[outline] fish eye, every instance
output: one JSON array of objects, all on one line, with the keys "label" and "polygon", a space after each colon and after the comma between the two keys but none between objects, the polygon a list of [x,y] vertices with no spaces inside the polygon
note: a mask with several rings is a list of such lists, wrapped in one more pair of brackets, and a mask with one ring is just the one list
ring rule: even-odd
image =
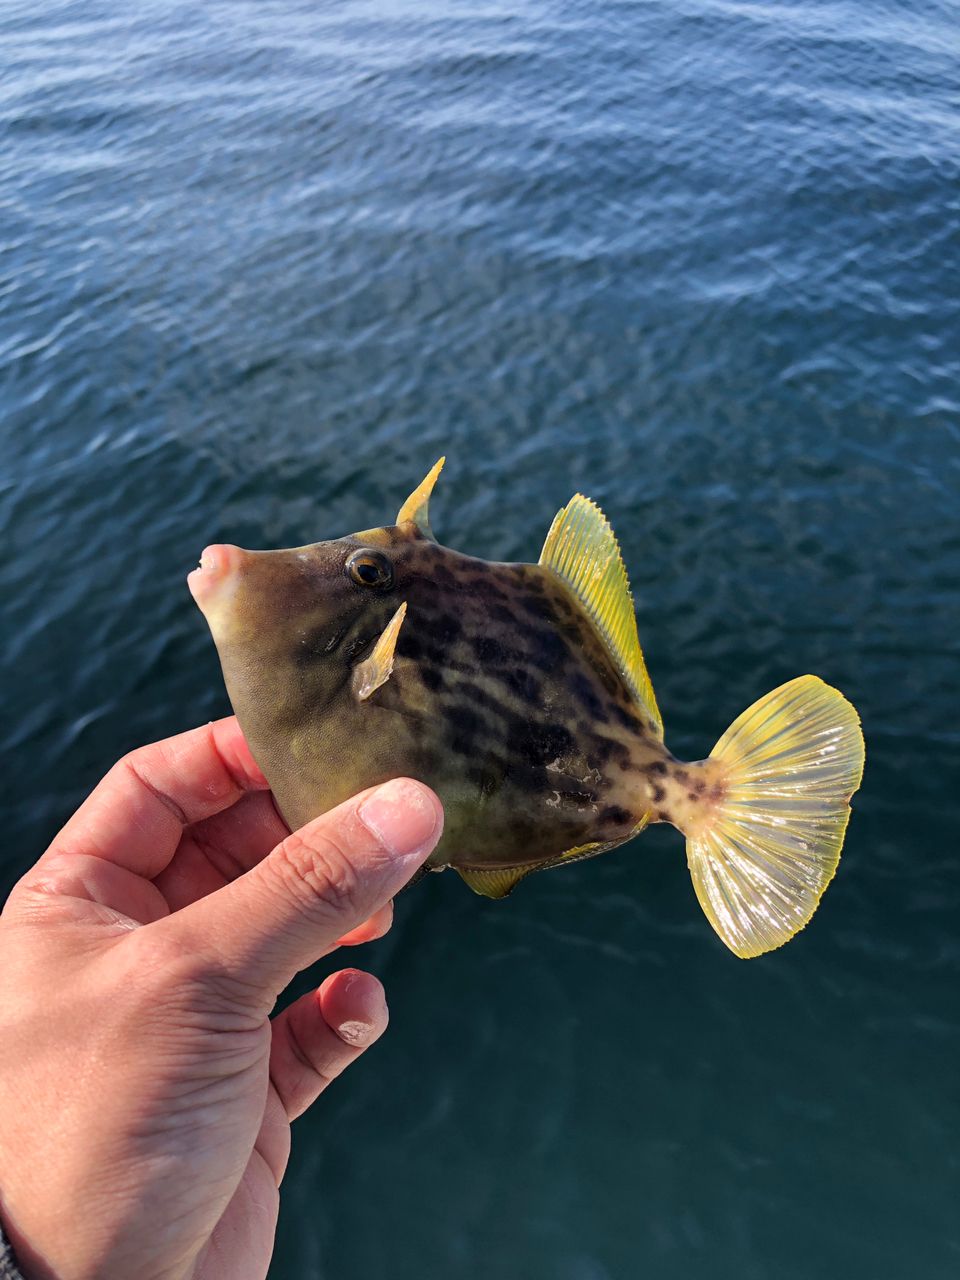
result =
[{"label": "fish eye", "polygon": [[345,570],[354,582],[361,586],[382,589],[387,589],[393,585],[394,575],[392,564],[386,556],[381,553],[364,549],[353,553],[346,562]]}]

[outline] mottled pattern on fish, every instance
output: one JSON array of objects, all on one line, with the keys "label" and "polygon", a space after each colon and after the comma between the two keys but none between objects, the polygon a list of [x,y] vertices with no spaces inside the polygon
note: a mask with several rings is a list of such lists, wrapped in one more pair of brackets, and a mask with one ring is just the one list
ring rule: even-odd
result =
[{"label": "mottled pattern on fish", "polygon": [[[190,582],[217,638],[231,700],[286,819],[295,828],[358,790],[403,773],[432,784],[445,804],[445,833],[429,861],[433,870],[453,865],[477,891],[502,897],[526,872],[612,849],[653,821],[671,821],[689,835],[695,886],[712,924],[740,955],[777,945],[808,920],[840,854],[847,801],[859,778],[862,744],[853,711],[841,696],[810,676],[777,692],[740,719],[707,761],[682,765],[663,745],[659,716],[636,639],[632,605],[615,541],[601,513],[584,499],[575,499],[555,521],[567,551],[548,538],[544,564],[494,564],[453,551],[432,540],[426,506],[439,466],[403,507],[398,524],[291,551],[243,552],[236,548],[209,548],[206,569]],[[799,802],[773,778],[762,795],[809,828],[808,803],[840,745],[843,767],[815,804],[812,857],[800,852],[784,872],[782,848],[770,846],[770,816],[761,803],[747,820],[741,796],[757,790],[753,759],[771,733],[779,735],[794,783],[798,774],[790,750],[812,760]],[[817,742],[808,735],[810,716],[827,710],[829,723]]]}]

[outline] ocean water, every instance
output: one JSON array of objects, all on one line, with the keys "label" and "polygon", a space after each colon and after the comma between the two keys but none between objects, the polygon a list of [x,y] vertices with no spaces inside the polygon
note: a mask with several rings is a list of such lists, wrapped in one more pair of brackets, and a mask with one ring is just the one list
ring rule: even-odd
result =
[{"label": "ocean water", "polygon": [[388,1036],[297,1124],[271,1280],[861,1280],[945,1280],[960,1273],[960,891],[957,673],[960,585],[960,13],[948,1],[537,0],[521,5],[400,0],[6,1],[0,7],[0,585],[3,601],[4,886],[9,886],[120,752],[228,711],[213,645],[183,581],[207,541],[287,546],[385,522],[441,451],[449,458],[434,501],[434,528],[451,546],[494,559],[535,559],[552,514],[578,488],[598,499],[617,529],[637,596],[641,636],[673,751],[698,759],[746,704],[780,681],[810,670],[843,688],[862,713],[869,757],[839,873],[812,925],[786,949],[745,965],[726,953],[699,913],[677,833],[659,827],[616,853],[527,880],[505,904],[476,899],[453,875],[432,877],[398,901],[396,928],[363,961],[386,981],[394,1019]]}]

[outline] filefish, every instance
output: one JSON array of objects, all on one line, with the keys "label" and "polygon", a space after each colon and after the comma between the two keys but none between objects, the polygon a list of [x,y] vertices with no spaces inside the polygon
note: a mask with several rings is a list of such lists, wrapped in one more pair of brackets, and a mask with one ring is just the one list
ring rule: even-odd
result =
[{"label": "filefish", "polygon": [[440,459],[388,526],[287,550],[250,551],[224,544],[207,547],[187,581],[216,641],[229,698],[286,823],[295,829],[362,789],[404,774],[433,786],[445,806],[445,832],[426,865],[431,871],[453,867],[471,889],[490,898],[504,898],[532,871],[561,866],[611,850],[659,821],[683,832],[693,888],[712,927],[736,956],[752,958],[781,945],[807,924],[835,871],[865,756],[857,712],[840,692],[809,674],[769,692],[735,720],[705,760],[684,764],[665,747],[662,720],[642,653],[626,570],[612,528],[596,504],[579,493],[555,516],[537,564],[488,562],[444,547],[432,536],[428,502],[444,460]]}]

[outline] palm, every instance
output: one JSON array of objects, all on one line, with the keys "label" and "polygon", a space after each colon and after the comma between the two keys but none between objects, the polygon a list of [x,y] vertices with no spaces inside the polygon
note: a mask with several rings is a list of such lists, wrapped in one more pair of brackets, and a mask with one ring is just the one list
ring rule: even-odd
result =
[{"label": "palm", "polygon": [[[215,1226],[207,1244],[202,1250],[193,1273],[194,1280],[215,1280],[227,1276],[240,1280],[259,1280],[264,1275],[271,1255],[277,1219],[278,1205],[277,1178],[258,1145],[254,1147],[238,1187],[227,1208]],[[268,1138],[268,1143],[281,1147],[289,1143],[289,1127],[277,1092],[271,1083],[264,1117],[277,1116],[276,1121],[264,1121],[273,1131]]]}]

